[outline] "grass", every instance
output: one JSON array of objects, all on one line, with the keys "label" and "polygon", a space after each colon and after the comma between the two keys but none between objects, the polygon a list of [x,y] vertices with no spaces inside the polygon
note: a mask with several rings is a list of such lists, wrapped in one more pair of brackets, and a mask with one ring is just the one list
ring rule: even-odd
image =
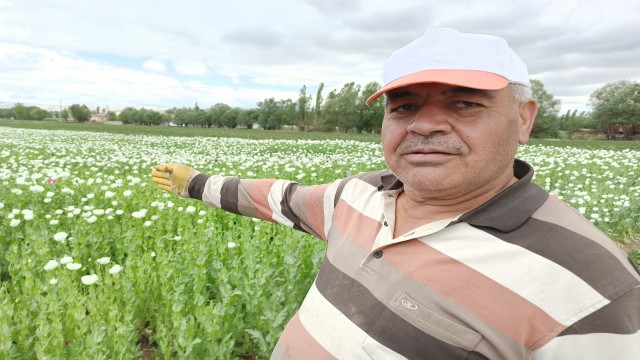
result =
[{"label": "grass", "polygon": [[[112,125],[88,123],[64,123],[57,121],[25,121],[0,119],[0,126],[31,129],[56,130],[86,131],[130,135],[144,135],[190,137],[212,137],[241,138],[262,140],[266,139],[285,140],[305,139],[310,140],[349,140],[369,142],[380,142],[380,134],[356,133],[303,132],[290,130],[260,130],[213,128],[124,125]],[[575,140],[556,140],[530,139],[528,144],[561,147],[572,147],[588,149],[619,150],[627,149],[634,150],[640,150],[640,141]]]}]

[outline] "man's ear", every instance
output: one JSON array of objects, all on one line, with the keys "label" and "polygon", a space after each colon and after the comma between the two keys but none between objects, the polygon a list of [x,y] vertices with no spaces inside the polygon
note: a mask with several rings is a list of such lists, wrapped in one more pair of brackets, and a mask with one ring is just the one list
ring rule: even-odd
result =
[{"label": "man's ear", "polygon": [[528,140],[534,123],[538,108],[538,102],[534,99],[530,99],[524,102],[519,105],[519,118],[520,120],[519,135],[518,139],[520,144],[525,144]]}]

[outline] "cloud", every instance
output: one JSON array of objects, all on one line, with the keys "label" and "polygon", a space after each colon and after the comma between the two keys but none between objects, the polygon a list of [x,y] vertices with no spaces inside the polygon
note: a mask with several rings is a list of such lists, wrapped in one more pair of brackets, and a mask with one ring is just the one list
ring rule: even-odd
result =
[{"label": "cloud", "polygon": [[[98,106],[108,106],[113,109],[121,109],[128,106],[164,109],[175,107],[192,106],[197,101],[203,108],[219,102],[224,102],[231,106],[246,107],[255,107],[256,103],[270,97],[275,97],[279,99],[297,96],[297,92],[267,89],[257,90],[246,88],[232,88],[221,86],[207,85],[200,82],[184,82],[165,74],[110,65],[103,62],[84,59],[71,53],[54,51],[49,49],[0,42],[0,68],[8,71],[0,79],[0,89],[5,89],[0,94],[0,100],[26,103],[30,105],[41,105],[51,109],[68,106],[74,103],[85,104],[91,107]],[[195,64],[186,64],[192,69]]]},{"label": "cloud", "polygon": [[148,60],[143,63],[143,68],[150,71],[162,73],[166,72],[166,68],[167,69],[165,65],[159,61],[155,60]]},{"label": "cloud", "polygon": [[201,63],[196,61],[190,61],[178,60],[174,62],[173,66],[175,70],[178,74],[190,76],[199,76],[206,75],[210,73],[209,69]]},{"label": "cloud", "polygon": [[[408,0],[392,4],[378,0],[354,0],[302,1],[274,0],[267,2],[229,2],[152,0],[98,2],[78,0],[39,2],[36,7],[33,0],[16,1],[0,0],[0,41],[5,46],[19,46],[0,53],[0,86],[7,101],[59,103],[59,98],[96,104],[190,106],[197,100],[202,107],[220,97],[238,105],[255,106],[255,96],[277,97],[289,94],[288,90],[325,83],[325,89],[338,88],[351,81],[361,84],[380,80],[383,62],[392,51],[419,36],[429,27],[446,26],[469,32],[481,32],[503,36],[528,65],[531,76],[544,82],[546,89],[567,104],[573,105],[607,82],[623,79],[639,81],[640,23],[636,18],[640,10],[640,2],[633,0],[603,2],[599,0],[515,2],[511,0],[428,2],[421,0]],[[81,54],[92,54],[104,60],[86,58]]]}]

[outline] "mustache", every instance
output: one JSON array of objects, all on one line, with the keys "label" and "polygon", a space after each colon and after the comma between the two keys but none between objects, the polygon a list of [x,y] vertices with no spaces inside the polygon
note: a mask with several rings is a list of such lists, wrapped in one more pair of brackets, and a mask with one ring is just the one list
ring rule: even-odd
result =
[{"label": "mustache", "polygon": [[452,153],[460,153],[464,146],[461,143],[447,139],[440,135],[425,135],[413,134],[405,138],[399,145],[395,151],[399,153],[408,153],[425,148],[432,148],[440,151]]}]

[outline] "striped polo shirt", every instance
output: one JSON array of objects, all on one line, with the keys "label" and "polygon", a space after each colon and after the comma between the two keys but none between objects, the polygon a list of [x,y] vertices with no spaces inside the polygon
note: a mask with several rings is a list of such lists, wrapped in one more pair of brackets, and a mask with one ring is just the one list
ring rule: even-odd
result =
[{"label": "striped polo shirt", "polygon": [[323,185],[307,186],[284,180],[243,180],[233,177],[198,175],[189,184],[189,195],[211,206],[238,214],[275,222],[309,233],[327,242],[326,255],[318,275],[300,308],[286,326],[272,354],[272,359],[630,359],[640,358],[640,275],[626,254],[579,213],[531,182],[534,169],[517,159],[514,165],[517,182],[478,208],[456,217],[429,223],[394,238],[393,233],[396,199],[402,191],[402,183],[389,171],[365,173]]}]

